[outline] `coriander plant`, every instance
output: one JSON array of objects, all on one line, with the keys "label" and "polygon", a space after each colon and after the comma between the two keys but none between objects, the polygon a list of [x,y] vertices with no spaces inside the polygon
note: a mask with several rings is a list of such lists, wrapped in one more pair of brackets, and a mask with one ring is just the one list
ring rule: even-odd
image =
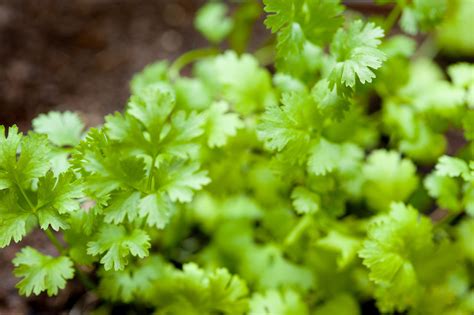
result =
[{"label": "coriander plant", "polygon": [[[171,63],[160,61],[150,65],[131,79],[131,96],[123,112],[106,116],[104,125],[86,130],[79,116],[72,112],[42,114],[32,122],[33,130],[25,135],[15,127],[0,127],[0,248],[19,242],[36,228],[44,231],[58,252],[52,256],[25,245],[12,261],[20,295],[57,294],[70,281],[78,281],[97,298],[96,312],[111,312],[115,305],[157,314],[221,314],[320,315],[369,313],[370,308],[386,313],[470,315],[474,310],[474,65],[462,61],[442,68],[434,61],[439,49],[450,45],[446,35],[455,32],[456,6],[470,2],[439,0],[376,0],[392,11],[386,16],[366,17],[335,0],[247,0],[229,7],[223,2],[209,2],[198,13],[194,25],[210,41],[210,48],[190,51]],[[244,52],[261,13],[274,38],[252,53]],[[472,41],[472,34],[459,33],[455,43]],[[184,67],[191,69],[191,75],[181,75]]]}]

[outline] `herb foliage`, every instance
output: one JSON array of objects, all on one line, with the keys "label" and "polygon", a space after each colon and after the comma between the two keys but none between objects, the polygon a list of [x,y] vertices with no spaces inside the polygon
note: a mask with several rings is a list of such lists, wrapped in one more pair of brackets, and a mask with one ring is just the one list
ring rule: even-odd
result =
[{"label": "herb foliage", "polygon": [[[57,249],[57,256],[48,255],[28,246],[23,248],[13,261],[20,295],[55,294],[76,276],[104,302],[98,307],[106,312],[116,302],[145,306],[161,314],[361,314],[361,304],[374,300],[381,313],[404,312],[411,314],[472,314],[474,310],[473,272],[474,256],[474,64],[456,63],[443,72],[426,49],[405,34],[392,35],[391,30],[400,15],[400,27],[408,36],[423,32],[431,42],[434,28],[443,21],[448,4],[445,0],[376,1],[380,4],[394,3],[393,12],[385,19],[367,19],[347,9],[337,0],[265,0],[263,6],[254,1],[243,2],[230,12],[224,2],[211,2],[199,11],[194,25],[215,46],[227,38],[234,49],[217,54],[215,49],[188,52],[171,65],[163,60],[148,66],[131,80],[132,94],[124,112],[108,115],[103,126],[86,130],[78,114],[53,112],[34,119],[32,131],[24,135],[15,127],[0,127],[0,247],[5,248],[38,228],[45,232]],[[275,41],[253,54],[243,53],[253,24],[263,8],[266,15],[265,24],[275,35]],[[456,152],[448,151],[447,131],[463,133],[462,147]],[[265,67],[269,52],[275,51],[274,72]],[[192,76],[180,76],[181,68],[193,62]],[[380,108],[373,108],[374,95],[380,99]],[[88,279],[88,273],[95,273],[94,281]],[[442,213],[441,220],[430,212]]]}]

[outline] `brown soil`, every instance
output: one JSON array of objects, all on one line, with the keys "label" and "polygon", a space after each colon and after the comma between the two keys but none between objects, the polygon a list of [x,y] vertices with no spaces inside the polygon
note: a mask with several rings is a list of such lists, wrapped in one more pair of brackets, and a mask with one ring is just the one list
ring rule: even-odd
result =
[{"label": "brown soil", "polygon": [[144,1],[128,0],[0,0],[0,124],[19,124],[23,129],[27,128],[31,119],[41,112],[53,109],[63,110],[72,109],[82,111],[92,125],[98,123],[103,115],[122,108],[129,94],[128,83],[132,75],[149,63],[158,59],[174,59],[179,53],[205,44],[204,40],[192,28],[194,11],[205,1],[201,0],[150,0]]}]

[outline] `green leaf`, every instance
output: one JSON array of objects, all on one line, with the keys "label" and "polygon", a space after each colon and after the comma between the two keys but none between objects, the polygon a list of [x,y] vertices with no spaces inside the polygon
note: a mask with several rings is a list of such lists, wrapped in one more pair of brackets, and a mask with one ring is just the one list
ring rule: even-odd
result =
[{"label": "green leaf", "polygon": [[469,172],[468,166],[466,162],[460,159],[454,157],[446,156],[441,156],[436,166],[436,174],[440,176],[456,177],[461,176],[468,176]]},{"label": "green leaf", "polygon": [[81,143],[78,149],[73,156],[72,160],[75,167],[82,172],[85,177],[85,185],[87,192],[92,192],[94,196],[102,197],[119,188],[133,188],[141,185],[146,174],[145,167],[145,163],[142,158],[130,157],[117,151],[118,150],[110,140],[103,130],[92,129],[88,134],[85,141]]},{"label": "green leaf", "polygon": [[66,284],[66,280],[73,278],[74,274],[73,263],[69,258],[64,256],[56,257],[45,255],[30,247],[24,247],[16,256],[12,261],[15,267],[14,272],[15,276],[22,278],[17,285],[17,287],[22,295],[30,296],[32,293],[38,295],[45,290],[49,296],[56,295],[59,289],[63,289]]},{"label": "green leaf", "polygon": [[247,246],[241,250],[245,250],[244,261],[240,266],[242,275],[247,279],[251,279],[257,283],[257,287],[261,289],[275,289],[284,286],[289,286],[301,289],[302,291],[309,290],[313,285],[314,280],[311,270],[308,266],[296,264],[284,257],[282,251],[273,245],[267,244],[263,246]]},{"label": "green leaf", "polygon": [[337,170],[342,173],[346,172],[350,172],[358,168],[360,162],[363,158],[363,152],[359,147],[351,143],[333,143],[323,138],[322,138],[310,148],[309,156],[307,166],[308,171],[312,174],[320,176]]},{"label": "green leaf", "polygon": [[409,34],[416,35],[420,29],[426,31],[433,28],[443,20],[447,7],[447,0],[414,0],[410,2],[400,1],[405,4],[400,21],[401,28]]},{"label": "green leaf", "polygon": [[231,31],[233,27],[233,19],[226,17],[228,9],[224,3],[218,2],[209,2],[198,10],[194,23],[196,29],[206,37],[210,42],[214,43],[218,43],[224,39]]},{"label": "green leaf", "polygon": [[13,241],[17,243],[27,234],[27,230],[29,227],[29,222],[31,219],[31,212],[24,209],[18,204],[18,199],[15,193],[0,192],[0,248],[3,248],[7,246]]},{"label": "green leaf", "polygon": [[135,265],[129,265],[124,270],[118,271],[112,270],[108,271],[102,270],[99,271],[100,277],[100,281],[98,289],[102,297],[108,300],[129,303],[133,301],[142,301],[143,297],[143,292],[151,291],[153,284],[160,280],[164,273],[168,271],[162,258],[158,256],[149,256]]},{"label": "green leaf", "polygon": [[328,141],[321,137],[321,140],[313,146],[310,150],[310,155],[308,161],[308,171],[315,175],[324,175],[328,173],[333,171],[338,165],[338,157],[340,153],[340,146],[336,144],[332,143]]},{"label": "green leaf", "polygon": [[105,215],[104,220],[108,223],[112,223],[116,224],[124,222],[127,218],[130,223],[138,216],[139,209],[138,205],[140,200],[140,193],[135,191],[125,191],[119,193],[111,198],[111,201],[108,206],[104,209]]},{"label": "green leaf", "polygon": [[74,173],[70,172],[60,174],[57,178],[50,170],[45,176],[39,179],[38,186],[38,194],[37,209],[52,209],[58,213],[61,214],[69,213],[78,210],[80,207],[80,203],[79,199],[84,197],[82,191],[82,184],[80,180],[76,179]]},{"label": "green leaf", "polygon": [[[23,188],[30,188],[32,181],[44,175],[50,167],[48,162],[50,149],[47,137],[43,135],[31,134],[25,137],[21,134],[16,126],[8,128],[8,136],[5,135],[5,128],[0,125],[0,190],[17,185]],[[19,150],[20,152],[19,158],[16,157]]]},{"label": "green leaf", "polygon": [[315,112],[315,108],[310,97],[307,93],[303,92],[295,93],[282,94],[282,106],[272,105],[268,107],[262,117],[262,121],[257,128],[257,133],[260,138],[270,150],[281,151],[286,148],[297,154],[301,154],[307,152],[314,126],[319,119]]},{"label": "green leaf", "polygon": [[448,72],[455,86],[467,89],[465,97],[467,103],[470,108],[474,108],[474,65],[466,63],[458,63],[453,65],[448,68]]},{"label": "green leaf", "polygon": [[224,146],[227,142],[228,138],[236,135],[238,129],[244,127],[243,123],[240,119],[238,114],[229,112],[229,104],[222,101],[213,103],[207,112],[207,119],[206,132],[208,136],[208,140],[207,142],[210,147],[220,147]]},{"label": "green leaf", "polygon": [[166,124],[159,135],[162,145],[159,151],[160,154],[165,157],[178,157],[184,159],[195,157],[199,148],[198,144],[192,142],[204,133],[204,129],[205,117],[195,112],[188,114],[184,111],[177,111],[171,118],[170,124]]},{"label": "green leaf", "polygon": [[203,81],[199,79],[186,77],[181,77],[176,80],[175,86],[176,98],[177,104],[181,107],[192,110],[202,110],[208,108],[213,101],[213,97],[212,93],[209,88],[205,85]]},{"label": "green leaf", "polygon": [[134,75],[131,81],[130,85],[131,89],[134,94],[139,93],[143,89],[147,87],[167,80],[168,78],[168,61],[159,61],[146,66],[140,73]]},{"label": "green leaf", "polygon": [[395,310],[402,311],[414,305],[422,287],[419,285],[417,273],[424,267],[424,263],[432,258],[428,257],[434,250],[432,227],[431,220],[421,215],[415,208],[399,203],[393,203],[389,214],[372,224],[368,232],[368,237],[359,253],[364,265],[368,267],[370,271],[369,277],[377,285],[379,303],[381,310],[388,312]]},{"label": "green leaf", "polygon": [[215,58],[213,64],[212,74],[217,81],[224,100],[228,101],[236,112],[246,115],[262,109],[267,105],[275,103],[274,95],[271,86],[271,78],[269,73],[266,69],[259,67],[258,61],[252,55],[246,54],[239,56],[234,51],[228,51],[221,55]]},{"label": "green leaf", "polygon": [[389,206],[392,201],[404,201],[414,192],[418,185],[419,181],[416,172],[416,166],[408,159],[402,159],[400,155],[394,151],[376,150],[371,153],[368,158],[366,163],[363,168],[363,175],[365,179],[364,190],[364,194],[370,207],[378,211],[387,211]]},{"label": "green leaf", "polygon": [[354,88],[357,79],[363,84],[367,82],[371,83],[375,75],[373,71],[381,67],[386,58],[383,52],[377,48],[380,44],[384,33],[382,29],[371,22],[365,24],[360,20],[356,20],[350,24],[348,30],[339,29],[332,41],[330,51],[336,62],[329,76],[331,85],[339,85],[341,81],[344,86]]},{"label": "green leaf", "polygon": [[160,129],[171,114],[175,106],[175,96],[173,92],[158,86],[151,86],[140,91],[140,93],[132,96],[128,104],[128,108],[127,113],[139,120],[151,133],[159,135]]},{"label": "green leaf", "polygon": [[461,87],[468,88],[474,84],[474,65],[467,63],[463,62],[461,63],[457,63],[448,67],[448,73],[452,80],[455,85]]},{"label": "green leaf", "polygon": [[175,210],[175,205],[171,202],[169,197],[164,193],[153,193],[155,194],[150,194],[142,198],[139,203],[139,213],[140,217],[144,218],[146,222],[149,226],[154,226],[159,229],[163,229],[169,222],[171,217]]},{"label": "green leaf", "polygon": [[122,226],[108,225],[104,225],[98,233],[95,241],[92,241],[87,244],[87,253],[94,256],[102,255],[100,262],[104,265],[104,270],[123,270],[128,263],[128,256],[130,255],[142,258],[148,256],[150,246],[150,238],[145,231],[138,229],[133,229],[130,233]]},{"label": "green leaf", "polygon": [[342,315],[357,315],[361,314],[360,311],[359,303],[354,296],[348,294],[342,293],[331,298],[326,302],[323,305],[319,306],[313,314],[316,315],[331,315],[335,314]]},{"label": "green leaf", "polygon": [[48,138],[54,145],[62,147],[63,146],[75,146],[80,142],[84,128],[84,124],[78,115],[75,113],[67,111],[62,113],[53,111],[46,114],[42,114],[40,115],[32,121],[34,131],[41,134],[46,134]]},{"label": "green leaf", "polygon": [[190,202],[194,194],[194,191],[202,189],[202,187],[211,182],[207,175],[207,171],[200,170],[200,165],[197,163],[190,163],[174,162],[164,167],[163,166],[164,172],[158,172],[158,180],[160,189],[166,192],[172,202]]},{"label": "green leaf", "polygon": [[354,237],[332,230],[323,238],[317,241],[318,246],[330,250],[334,251],[338,253],[337,263],[339,268],[345,268],[349,264],[354,261],[357,256],[357,253],[360,247],[360,240]]},{"label": "green leaf", "polygon": [[238,277],[231,274],[225,269],[221,268],[209,271],[205,271],[201,269],[194,263],[188,263],[183,266],[182,271],[171,272],[159,281],[158,280],[152,294],[153,297],[151,301],[159,310],[165,310],[171,314],[235,314],[244,314],[247,309],[247,300],[248,290],[245,282]]},{"label": "green leaf", "polygon": [[282,292],[275,290],[269,290],[262,294],[258,293],[254,294],[249,302],[250,306],[250,310],[249,314],[254,315],[272,315],[276,314],[281,315],[304,315],[309,314],[308,308],[299,294],[292,290],[289,289]]},{"label": "green leaf", "polygon": [[320,208],[321,201],[319,195],[314,193],[306,188],[301,186],[297,186],[292,192],[291,197],[293,200],[293,205],[296,210],[299,214],[313,213],[317,212]]},{"label": "green leaf", "polygon": [[324,44],[328,42],[339,27],[343,23],[342,11],[343,7],[340,5],[338,0],[313,0],[309,1],[301,0],[264,0],[265,5],[264,9],[268,14],[264,24],[274,33],[278,31],[277,40],[277,57],[276,64],[279,71],[290,73],[295,73],[300,70],[296,68],[304,67],[304,64],[298,64],[295,59],[303,59],[306,41],[316,45]]},{"label": "green leaf", "polygon": [[462,204],[460,200],[461,189],[459,184],[456,179],[450,177],[444,176],[440,176],[435,173],[427,176],[424,181],[424,185],[427,190],[429,195],[437,200],[438,205],[443,208],[452,211],[456,212],[462,210]]},{"label": "green leaf", "polygon": [[330,82],[326,79],[322,79],[315,84],[311,92],[313,98],[316,103],[322,112],[326,115],[332,117],[337,120],[342,120],[345,112],[349,109],[350,103],[349,101],[337,93],[337,87],[330,88]]}]

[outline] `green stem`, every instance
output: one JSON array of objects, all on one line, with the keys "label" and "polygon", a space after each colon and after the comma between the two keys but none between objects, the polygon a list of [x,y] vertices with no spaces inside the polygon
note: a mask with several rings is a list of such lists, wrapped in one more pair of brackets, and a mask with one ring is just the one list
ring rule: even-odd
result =
[{"label": "green stem", "polygon": [[257,50],[254,54],[260,65],[265,66],[267,66],[273,63],[275,58],[275,48],[276,47],[268,45],[270,46],[265,46]]},{"label": "green stem", "polygon": [[213,56],[219,54],[219,49],[215,48],[204,48],[200,49],[192,50],[182,55],[174,61],[174,62],[170,67],[169,73],[172,80],[176,79],[179,75],[179,71],[187,65],[197,60],[202,59],[206,57]]},{"label": "green stem", "polygon": [[78,280],[79,279],[86,289],[91,290],[95,289],[95,285],[89,278],[79,267],[76,263],[75,266],[75,267],[77,271]]},{"label": "green stem", "polygon": [[48,238],[55,247],[60,254],[64,254],[65,250],[64,246],[60,243],[56,236],[55,236],[51,230],[48,229],[44,230],[44,231]]},{"label": "green stem", "polygon": [[427,36],[426,38],[421,44],[416,53],[416,56],[429,58],[431,59],[435,58],[439,51],[439,49],[431,36]]},{"label": "green stem", "polygon": [[[67,251],[66,249],[60,242],[51,230],[47,229],[48,230],[44,230],[44,231],[48,238],[55,247],[60,254],[63,255],[67,255]],[[78,278],[85,287],[86,288],[90,290],[94,289],[95,287],[94,283],[88,278],[86,274],[85,275],[76,262],[74,265],[77,272],[77,274]]]},{"label": "green stem", "polygon": [[33,204],[29,198],[26,193],[21,186],[22,185],[17,184],[18,187],[22,195],[25,199],[31,209],[32,212],[34,212],[36,211],[36,207]]},{"label": "green stem", "polygon": [[[46,235],[51,242],[59,253],[61,255],[67,255],[67,251],[66,249],[50,229],[45,229],[47,230],[43,230]],[[95,287],[91,280],[82,272],[77,264],[75,264],[75,269],[77,270],[77,274],[79,279],[87,289],[92,289]],[[37,210],[26,193],[21,186],[22,185],[17,184],[18,188],[33,212]]]},{"label": "green stem", "polygon": [[287,248],[288,247],[298,240],[306,229],[311,223],[312,221],[312,217],[310,214],[306,214],[305,216],[300,219],[298,223],[291,231],[287,236],[284,241],[283,244],[283,248]]},{"label": "green stem", "polygon": [[156,162],[157,156],[154,156],[151,163],[150,173],[148,177],[147,184],[147,189],[149,189],[150,191],[152,184],[152,180],[155,168],[155,164]]},{"label": "green stem", "polygon": [[386,17],[384,28],[385,34],[388,35],[391,31],[399,17],[402,11],[402,8],[398,3],[392,10],[387,18]]}]

